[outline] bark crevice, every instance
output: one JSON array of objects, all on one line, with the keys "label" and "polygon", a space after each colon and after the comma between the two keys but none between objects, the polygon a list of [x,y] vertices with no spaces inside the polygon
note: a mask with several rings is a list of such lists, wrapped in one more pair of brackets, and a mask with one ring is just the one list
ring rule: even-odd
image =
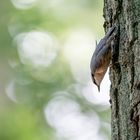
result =
[{"label": "bark crevice", "polygon": [[112,66],[110,70],[110,77],[111,83],[110,96],[112,103],[112,109],[111,107],[112,115],[111,113],[112,140],[140,140],[140,0],[104,0],[104,14],[105,22],[104,27],[107,28],[115,24],[118,29],[118,33],[114,41],[113,52],[112,62]]}]

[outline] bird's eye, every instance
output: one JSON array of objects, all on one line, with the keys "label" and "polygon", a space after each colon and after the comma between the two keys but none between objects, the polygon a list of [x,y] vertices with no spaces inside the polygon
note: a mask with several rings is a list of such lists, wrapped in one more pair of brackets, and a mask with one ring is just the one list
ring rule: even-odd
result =
[{"label": "bird's eye", "polygon": [[96,82],[94,78],[94,74],[91,73],[92,79],[94,84],[96,84]]},{"label": "bird's eye", "polygon": [[94,84],[96,84],[96,82],[94,78],[93,79]]}]

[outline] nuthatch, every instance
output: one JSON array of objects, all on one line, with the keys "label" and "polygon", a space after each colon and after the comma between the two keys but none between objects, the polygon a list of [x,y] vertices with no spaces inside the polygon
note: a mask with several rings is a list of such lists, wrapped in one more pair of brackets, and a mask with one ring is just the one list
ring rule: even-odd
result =
[{"label": "nuthatch", "polygon": [[97,85],[99,92],[100,90],[100,85],[103,78],[107,70],[111,60],[111,55],[112,57],[111,52],[112,54],[111,46],[111,42],[114,38],[113,32],[114,32],[116,27],[114,26],[112,27],[111,27],[104,37],[104,38],[100,40],[100,41],[96,47],[96,48],[91,59],[90,67],[91,69],[91,73],[92,79],[95,85]]}]

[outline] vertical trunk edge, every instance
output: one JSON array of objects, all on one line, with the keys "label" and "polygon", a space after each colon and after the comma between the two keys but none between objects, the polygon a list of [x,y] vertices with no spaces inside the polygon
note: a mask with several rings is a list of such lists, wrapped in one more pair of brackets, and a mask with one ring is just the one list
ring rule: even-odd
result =
[{"label": "vertical trunk edge", "polygon": [[110,27],[114,25],[118,26],[118,32],[117,36],[114,41],[113,50],[116,50],[112,57],[112,65],[113,65],[110,69],[110,77],[111,83],[110,96],[112,105],[111,106],[111,136],[112,140],[140,140],[140,103],[140,18],[140,0],[104,0],[104,5],[103,14],[105,19],[104,26],[105,29]]}]

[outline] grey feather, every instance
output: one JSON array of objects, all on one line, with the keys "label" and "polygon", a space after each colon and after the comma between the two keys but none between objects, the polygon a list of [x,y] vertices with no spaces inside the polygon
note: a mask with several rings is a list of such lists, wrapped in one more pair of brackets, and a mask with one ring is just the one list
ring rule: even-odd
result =
[{"label": "grey feather", "polygon": [[100,84],[106,72],[110,62],[111,56],[111,42],[113,39],[112,35],[116,27],[114,26],[112,27],[111,27],[104,37],[104,38],[100,40],[100,41],[96,47],[96,48],[91,59],[91,63],[90,64],[92,79],[94,83],[98,86],[98,90],[100,90]]}]

